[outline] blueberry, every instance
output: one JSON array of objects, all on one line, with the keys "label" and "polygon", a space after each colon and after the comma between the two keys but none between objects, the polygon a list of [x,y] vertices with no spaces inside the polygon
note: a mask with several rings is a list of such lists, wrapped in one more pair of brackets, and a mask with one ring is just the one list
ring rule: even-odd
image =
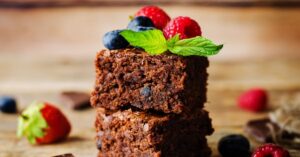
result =
[{"label": "blueberry", "polygon": [[6,96],[2,96],[4,97],[0,97],[0,110],[5,113],[16,113],[17,111],[16,102],[14,98]]},{"label": "blueberry", "polygon": [[135,32],[136,28],[137,27],[154,27],[154,25],[151,19],[147,17],[143,16],[139,16],[137,17],[136,17],[132,20],[130,22],[127,27],[127,29],[134,30]]},{"label": "blueberry", "polygon": [[151,95],[151,91],[150,87],[146,86],[144,87],[140,90],[140,94],[145,97],[149,97]]},{"label": "blueberry", "polygon": [[220,153],[223,157],[250,157],[250,145],[248,139],[241,135],[232,134],[224,137],[220,140],[218,145],[218,149]]},{"label": "blueberry", "polygon": [[132,29],[132,30],[137,32],[149,30],[153,30],[157,28],[151,27],[138,26],[133,28]]},{"label": "blueberry", "polygon": [[126,48],[129,44],[120,34],[120,32],[123,30],[116,30],[108,32],[104,35],[103,39],[103,43],[106,48],[110,50]]}]

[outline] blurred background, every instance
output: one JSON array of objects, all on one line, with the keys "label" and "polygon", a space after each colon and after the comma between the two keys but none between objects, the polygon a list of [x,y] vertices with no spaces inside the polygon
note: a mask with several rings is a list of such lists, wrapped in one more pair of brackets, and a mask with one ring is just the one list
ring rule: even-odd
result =
[{"label": "blurred background", "polygon": [[[236,108],[236,98],[240,92],[251,87],[263,87],[270,91],[272,107],[278,105],[281,98],[288,95],[299,94],[300,88],[300,1],[296,0],[155,0],[151,1],[143,0],[0,0],[0,95],[12,95],[17,98],[20,110],[34,100],[45,100],[57,103],[57,95],[63,90],[77,90],[90,92],[94,83],[94,67],[93,63],[96,52],[103,48],[102,41],[102,36],[107,32],[114,29],[121,29],[126,27],[129,21],[129,16],[134,14],[138,9],[145,5],[157,5],[163,8],[171,17],[182,16],[188,16],[196,20],[200,25],[204,36],[218,43],[224,43],[224,48],[218,55],[210,57],[209,80],[208,92],[209,102],[207,106],[211,113],[216,132],[210,141],[213,148],[220,135],[230,132],[242,132],[242,127],[248,119],[265,115],[264,113],[260,114],[245,113]],[[12,156],[17,155],[34,156],[42,152],[46,154],[66,152],[74,152],[82,156],[89,156],[97,150],[92,142],[94,132],[92,128],[94,116],[91,116],[92,111],[75,113],[66,111],[74,126],[73,136],[79,137],[60,146],[48,146],[37,149],[21,142],[16,141],[15,137],[16,117],[9,115],[0,115],[4,122],[0,127],[0,145],[7,145],[0,149],[0,156]],[[15,145],[22,145],[22,148],[13,149]],[[83,148],[79,153],[76,145]]]},{"label": "blurred background", "polygon": [[[0,0],[0,69],[0,91],[31,90],[55,90],[59,88],[76,88],[91,87],[93,80],[93,59],[97,51],[103,48],[102,41],[103,34],[113,29],[121,29],[126,27],[129,21],[129,16],[134,14],[142,5],[156,4],[160,6],[167,11],[170,16],[174,17],[182,15],[194,18],[202,26],[203,35],[217,43],[221,43],[225,45],[221,53],[210,58],[212,61],[241,62],[246,64],[253,61],[274,62],[284,60],[298,60],[300,56],[299,50],[300,30],[300,1],[292,0],[179,0],[157,0],[153,1],[139,0]],[[36,88],[31,87],[36,84]]]}]

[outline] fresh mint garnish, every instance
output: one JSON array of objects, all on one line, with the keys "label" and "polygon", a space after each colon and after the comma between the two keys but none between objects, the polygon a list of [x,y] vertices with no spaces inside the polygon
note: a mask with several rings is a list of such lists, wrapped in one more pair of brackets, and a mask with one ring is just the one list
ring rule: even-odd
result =
[{"label": "fresh mint garnish", "polygon": [[174,47],[175,43],[179,41],[180,39],[179,38],[179,34],[176,35],[168,40],[167,43],[167,47],[170,48]]},{"label": "fresh mint garnish", "polygon": [[167,51],[167,42],[163,34],[160,30],[150,30],[139,32],[135,32],[131,30],[125,30],[120,33],[130,44],[130,45],[143,48],[143,49],[151,55],[158,55],[166,51]]},{"label": "fresh mint garnish", "polygon": [[168,47],[168,48],[172,53],[183,56],[193,56],[191,55],[206,56],[214,55],[216,54],[222,49],[223,45],[217,45],[215,44],[210,40],[200,36],[198,36],[196,37],[187,39],[179,40],[174,44],[173,43],[171,47]]},{"label": "fresh mint garnish", "polygon": [[125,30],[120,33],[120,34],[133,46],[142,48],[151,55],[158,55],[163,53],[167,51],[168,50],[172,53],[183,56],[208,56],[217,54],[221,49],[222,49],[223,45],[217,45],[215,44],[210,40],[203,37],[199,36],[193,38],[185,39],[180,40],[178,34],[170,39],[166,40],[161,30],[149,30],[140,32],[136,32],[129,30]]}]

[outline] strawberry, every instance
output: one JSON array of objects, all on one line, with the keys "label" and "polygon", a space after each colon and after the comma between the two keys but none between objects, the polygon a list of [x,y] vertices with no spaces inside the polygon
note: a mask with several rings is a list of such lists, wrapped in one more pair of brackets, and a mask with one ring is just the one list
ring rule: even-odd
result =
[{"label": "strawberry", "polygon": [[262,111],[266,109],[268,100],[267,93],[264,89],[258,88],[254,88],[249,90],[244,93],[242,93],[238,100],[238,105],[242,108],[250,111],[257,112]]},{"label": "strawberry", "polygon": [[194,20],[188,17],[179,16],[169,22],[163,30],[164,36],[168,39],[169,39],[178,34],[179,34],[180,39],[191,38],[197,36],[201,36],[202,33],[199,24]]},{"label": "strawberry", "polygon": [[162,30],[170,20],[170,18],[167,14],[166,12],[165,12],[160,8],[156,6],[148,6],[141,8],[135,15],[135,17],[140,16],[145,16],[151,19],[154,24],[154,26],[158,29]]},{"label": "strawberry", "polygon": [[69,134],[71,130],[71,126],[68,120],[60,110],[54,106],[48,103],[34,103],[27,108],[27,109],[23,111],[19,118],[18,129],[17,133],[18,137],[26,136],[31,144],[48,144],[60,141],[66,138]]}]

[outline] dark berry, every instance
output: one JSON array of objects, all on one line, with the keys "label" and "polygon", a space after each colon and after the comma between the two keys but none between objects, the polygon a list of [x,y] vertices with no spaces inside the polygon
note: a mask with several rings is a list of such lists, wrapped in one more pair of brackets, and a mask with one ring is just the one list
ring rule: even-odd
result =
[{"label": "dark berry", "polygon": [[123,30],[116,30],[108,32],[104,35],[103,39],[103,43],[106,48],[110,50],[126,48],[129,44],[125,39],[125,38],[120,35],[120,32]]},{"label": "dark berry", "polygon": [[150,87],[146,86],[144,87],[140,90],[140,94],[145,97],[149,97],[151,95],[151,91]]},{"label": "dark berry", "polygon": [[131,30],[138,32],[150,30],[154,30],[156,28],[152,27],[148,27],[138,26],[134,28]]},{"label": "dark berry", "polygon": [[137,17],[136,17],[132,20],[130,22],[127,27],[127,29],[129,29],[135,31],[136,29],[136,27],[154,27],[154,25],[151,19],[147,17],[143,16],[139,16]]},{"label": "dark berry", "polygon": [[279,146],[274,144],[271,144],[267,143],[269,144],[265,144],[256,149],[252,155],[252,157],[290,157],[290,155],[288,151],[283,148]]},{"label": "dark berry", "polygon": [[223,157],[250,157],[251,153],[250,152],[250,146],[249,141],[245,137],[241,135],[237,135],[233,134],[234,135],[229,135],[224,137],[220,140],[218,145],[218,149],[220,153]]},{"label": "dark berry", "polygon": [[11,97],[5,96],[1,97],[0,98],[0,110],[5,113],[16,113],[17,111],[17,107],[15,99]]}]

